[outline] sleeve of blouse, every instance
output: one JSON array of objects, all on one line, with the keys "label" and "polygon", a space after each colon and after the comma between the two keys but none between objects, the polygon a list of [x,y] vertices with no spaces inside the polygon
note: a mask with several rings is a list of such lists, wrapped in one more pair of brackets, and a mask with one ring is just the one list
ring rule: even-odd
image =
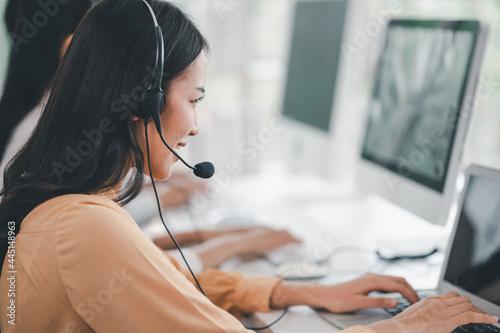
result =
[{"label": "sleeve of blouse", "polygon": [[60,273],[72,306],[93,331],[100,332],[159,332],[167,329],[173,332],[248,332],[238,320],[203,296],[185,277],[140,230],[125,214],[103,204],[75,203],[60,213],[57,224],[55,244]]},{"label": "sleeve of blouse", "polygon": [[[217,305],[238,317],[246,313],[257,312],[267,312],[272,310],[269,308],[271,295],[274,287],[283,280],[274,278],[252,277],[233,272],[227,272],[214,269],[210,269],[204,274],[197,275],[199,281],[208,297]],[[354,326],[338,333],[377,333],[370,328],[362,326]],[[189,271],[183,272],[193,284],[196,284]],[[168,257],[177,268],[181,270],[181,265],[178,264],[175,259]]]},{"label": "sleeve of blouse", "polygon": [[[256,312],[270,312],[270,300],[274,289],[282,280],[278,278],[249,276],[236,272],[223,271],[215,269],[208,269],[202,274],[196,275],[208,298],[215,304],[237,317],[241,317],[244,314]],[[195,282],[188,270],[185,274],[188,279],[195,285]]]}]

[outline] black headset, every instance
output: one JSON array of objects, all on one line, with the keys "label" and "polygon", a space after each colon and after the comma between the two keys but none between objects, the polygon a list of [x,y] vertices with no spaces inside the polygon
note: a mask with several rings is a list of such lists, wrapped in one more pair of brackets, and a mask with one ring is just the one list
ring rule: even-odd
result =
[{"label": "black headset", "polygon": [[157,130],[163,142],[169,150],[181,160],[184,164],[192,169],[197,176],[204,178],[210,178],[213,174],[213,165],[208,162],[204,162],[210,164],[212,168],[210,173],[200,175],[196,172],[207,172],[202,168],[195,169],[182,160],[175,151],[173,151],[163,138],[160,117],[160,113],[166,103],[166,98],[164,93],[161,88],[161,82],[164,64],[164,50],[163,35],[161,29],[158,24],[156,17],[150,5],[146,0],[142,0],[148,8],[154,21],[155,26],[156,44],[157,47],[155,63],[153,69],[153,75],[148,88],[138,101],[138,106],[132,111],[136,116],[144,120],[145,133],[148,163],[150,175],[154,191],[160,218],[165,228],[178,250],[202,293],[206,296],[203,290],[185,257],[179,245],[167,226],[164,221],[152,171],[149,144],[148,132],[147,127],[149,123],[149,119],[153,118]]},{"label": "black headset", "polygon": [[[198,287],[202,294],[206,295],[185,257],[178,243],[166,225],[163,219],[159,200],[152,172],[151,166],[148,135],[147,128],[150,118],[153,118],[157,130],[165,146],[188,167],[193,170],[195,175],[201,178],[211,178],[215,170],[213,164],[209,162],[200,163],[193,167],[186,163],[166,142],[163,137],[160,117],[160,113],[166,103],[166,98],[164,93],[161,88],[161,81],[163,73],[164,63],[164,49],[163,34],[161,29],[158,24],[156,16],[148,2],[146,0],[142,0],[148,8],[155,24],[156,46],[156,58],[153,70],[152,80],[146,92],[138,102],[138,106],[133,111],[134,115],[144,120],[148,162],[151,179],[157,203],[160,218],[166,230],[176,246]],[[267,329],[283,318],[289,309],[287,307],[280,316],[275,321],[268,325],[259,328],[244,326],[248,329],[256,331]]]},{"label": "black headset", "polygon": [[146,0],[142,0],[148,8],[154,21],[155,29],[156,45],[155,62],[153,68],[151,81],[144,94],[139,98],[137,107],[133,110],[133,114],[147,122],[152,117],[156,128],[164,144],[177,158],[189,168],[192,169],[195,175],[201,178],[211,178],[215,171],[214,165],[209,162],[203,162],[198,164],[193,167],[184,161],[167,143],[163,137],[160,116],[162,110],[166,103],[166,98],[164,93],[161,88],[162,77],[164,68],[164,45],[163,34],[161,28],[158,24],[157,19],[150,5]]}]

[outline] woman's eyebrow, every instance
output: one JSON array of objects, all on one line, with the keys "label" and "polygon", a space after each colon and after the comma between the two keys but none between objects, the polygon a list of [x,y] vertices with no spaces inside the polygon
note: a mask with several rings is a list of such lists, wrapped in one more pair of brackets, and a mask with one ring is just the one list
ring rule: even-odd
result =
[{"label": "woman's eyebrow", "polygon": [[205,88],[203,87],[198,87],[194,89],[201,91],[203,93],[205,93]]}]

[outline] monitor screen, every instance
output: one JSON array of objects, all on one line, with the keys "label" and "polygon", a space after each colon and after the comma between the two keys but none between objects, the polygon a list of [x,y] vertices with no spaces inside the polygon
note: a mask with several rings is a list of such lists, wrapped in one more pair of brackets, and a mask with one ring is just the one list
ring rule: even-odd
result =
[{"label": "monitor screen", "polygon": [[291,118],[324,131],[329,130],[334,100],[334,94],[339,60],[341,53],[341,47],[347,4],[347,0],[325,1],[301,2],[297,4],[291,47],[284,102],[284,114]]},{"label": "monitor screen", "polygon": [[394,20],[389,23],[385,46],[382,52],[377,72],[371,101],[368,112],[368,120],[362,152],[362,157],[407,178],[411,179],[436,191],[443,192],[456,129],[460,115],[460,111],[464,98],[465,85],[474,53],[476,40],[479,29],[479,23],[474,21],[428,21]]},{"label": "monitor screen", "polygon": [[475,294],[493,303],[500,305],[500,181],[472,176],[464,200],[450,254],[447,268],[445,274],[445,280],[465,290]]}]

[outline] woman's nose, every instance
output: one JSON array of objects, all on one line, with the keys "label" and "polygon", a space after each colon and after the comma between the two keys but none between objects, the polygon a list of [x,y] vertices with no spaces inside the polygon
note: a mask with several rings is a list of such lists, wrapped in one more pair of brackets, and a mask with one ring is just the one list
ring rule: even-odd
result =
[{"label": "woman's nose", "polygon": [[194,124],[192,129],[189,135],[194,136],[198,134],[199,132],[199,128],[197,116],[195,116]]}]

